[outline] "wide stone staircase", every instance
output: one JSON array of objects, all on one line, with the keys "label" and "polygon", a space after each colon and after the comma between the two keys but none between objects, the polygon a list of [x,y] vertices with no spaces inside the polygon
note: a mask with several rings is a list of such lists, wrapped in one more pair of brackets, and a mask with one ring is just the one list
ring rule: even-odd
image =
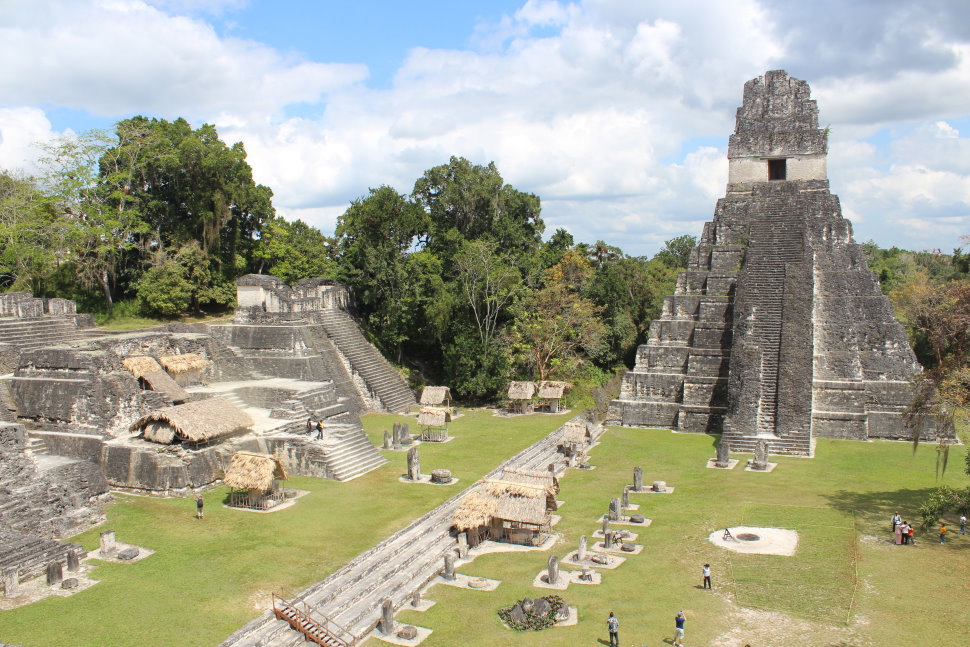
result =
[{"label": "wide stone staircase", "polygon": [[370,443],[365,431],[358,423],[343,423],[325,422],[325,440],[316,442],[316,430],[306,437],[305,420],[296,420],[285,425],[274,431],[299,435],[308,438],[307,445],[312,449],[317,461],[322,462],[326,467],[327,477],[339,481],[347,481],[366,473],[388,462],[374,445]]},{"label": "wide stone staircase", "polygon": [[[360,640],[376,627],[380,617],[382,599],[390,598],[395,609],[403,607],[413,594],[442,571],[444,555],[456,548],[456,540],[451,534],[451,518],[464,496],[476,488],[483,487],[479,481],[355,558],[348,564],[325,579],[294,597],[289,604],[310,609],[313,615],[334,622]],[[223,643],[221,647],[295,647],[304,643],[304,635],[292,630],[290,622],[268,613],[239,630]],[[503,463],[486,476],[494,477],[507,467],[545,471],[552,462],[560,466],[564,463],[557,449],[562,433],[562,427]]]},{"label": "wide stone staircase", "polygon": [[350,364],[353,371],[361,377],[369,389],[388,412],[406,412],[417,404],[414,395],[400,375],[387,361],[374,346],[367,341],[360,331],[357,322],[343,309],[332,308],[321,311],[316,317],[324,326],[327,335],[334,343],[337,349]]}]

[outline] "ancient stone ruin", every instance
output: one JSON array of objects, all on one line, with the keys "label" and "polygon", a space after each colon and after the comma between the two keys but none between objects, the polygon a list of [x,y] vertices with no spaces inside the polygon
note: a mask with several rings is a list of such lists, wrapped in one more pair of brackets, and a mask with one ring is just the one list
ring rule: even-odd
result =
[{"label": "ancient stone ruin", "polygon": [[912,397],[909,378],[920,369],[906,335],[868,265],[862,246],[854,242],[850,223],[842,217],[839,199],[830,193],[826,174],[827,130],[818,128],[818,109],[806,82],[791,78],[783,71],[772,71],[745,84],[743,101],[728,148],[729,178],[725,197],[718,201],[712,221],[707,223],[686,271],[679,274],[675,295],[666,297],[661,317],[651,323],[648,342],[638,349],[635,368],[625,374],[619,398],[611,403],[608,423],[667,428],[688,432],[720,432],[731,451],[752,452],[758,439],[769,439],[772,454],[810,455],[812,436],[854,439],[911,437],[911,431],[904,428],[902,413]]}]

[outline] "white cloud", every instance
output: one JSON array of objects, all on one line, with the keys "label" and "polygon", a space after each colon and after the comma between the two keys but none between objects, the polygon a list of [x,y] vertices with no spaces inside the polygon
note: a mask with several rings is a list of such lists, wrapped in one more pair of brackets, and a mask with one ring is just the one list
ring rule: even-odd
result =
[{"label": "white cloud", "polygon": [[39,149],[34,145],[38,142],[46,141],[57,135],[42,110],[30,107],[21,107],[17,108],[0,108],[0,169],[34,172],[35,164],[40,155]]},{"label": "white cloud", "polygon": [[221,113],[233,115],[273,114],[289,103],[318,101],[328,92],[365,79],[367,66],[313,62],[292,58],[260,43],[218,36],[211,25],[199,19],[170,15],[139,0],[118,0],[99,2],[8,0],[0,13],[0,95],[8,105],[51,104],[82,108],[99,115],[113,116],[147,111],[165,117],[182,116],[205,119]]},{"label": "white cloud", "polygon": [[[368,88],[366,67],[298,59],[260,43],[221,36],[202,16],[232,11],[238,0],[208,0],[190,7],[186,0],[87,2],[11,0],[0,5],[0,97],[11,109],[0,113],[0,164],[9,165],[27,144],[12,143],[11,127],[49,137],[52,128],[38,105],[62,106],[120,118],[135,113],[216,122],[225,141],[244,141],[257,180],[272,187],[279,213],[308,221],[329,233],[348,201],[383,183],[407,193],[421,172],[460,154],[479,164],[494,160],[508,183],[541,196],[548,232],[563,226],[582,241],[605,240],[633,253],[650,253],[674,235],[701,232],[726,184],[725,147],[745,80],[782,65],[811,84],[825,124],[833,125],[829,174],[862,238],[888,245],[945,247],[968,224],[970,149],[954,124],[970,107],[970,36],[958,4],[939,2],[916,13],[908,2],[859,2],[839,12],[753,1],[663,2],[529,0],[494,24],[479,24],[466,50],[414,48],[399,66],[390,89]],[[302,103],[301,118],[285,118],[286,108]]]}]

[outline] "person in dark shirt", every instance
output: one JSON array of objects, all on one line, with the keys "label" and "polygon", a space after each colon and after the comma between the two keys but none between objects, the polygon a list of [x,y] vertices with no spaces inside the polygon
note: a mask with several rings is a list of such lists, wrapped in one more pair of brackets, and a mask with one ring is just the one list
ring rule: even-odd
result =
[{"label": "person in dark shirt", "polygon": [[204,500],[202,495],[198,494],[195,499],[197,506],[197,519],[204,519],[203,512]]},{"label": "person in dark shirt", "polygon": [[619,623],[617,618],[614,615],[611,611],[607,622],[608,626],[609,640],[610,647],[619,647],[618,634],[618,627]]},{"label": "person in dark shirt", "polygon": [[675,619],[675,632],[673,644],[678,647],[683,647],[685,618],[683,611],[679,611]]}]

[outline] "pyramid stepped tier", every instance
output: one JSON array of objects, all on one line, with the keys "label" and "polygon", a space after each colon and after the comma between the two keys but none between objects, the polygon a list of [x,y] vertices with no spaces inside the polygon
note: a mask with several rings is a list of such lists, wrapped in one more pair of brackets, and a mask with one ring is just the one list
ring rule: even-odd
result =
[{"label": "pyramid stepped tier", "polygon": [[[608,423],[668,428],[689,432],[721,432],[733,451],[753,451],[758,442],[768,441],[770,454],[810,455],[813,435],[841,438],[910,438],[912,432],[903,426],[903,413],[912,396],[911,377],[921,370],[906,337],[866,260],[862,247],[853,242],[850,223],[842,217],[839,199],[830,193],[826,172],[827,133],[818,128],[818,111],[807,84],[777,70],[746,83],[735,132],[729,140],[729,184],[690,257],[687,270],[679,274],[674,294],[666,298],[660,318],[651,323],[647,343],[638,349],[635,366],[624,375],[619,397],[610,404]],[[932,439],[936,431],[929,425],[924,436]]]},{"label": "pyramid stepped tier", "polygon": [[6,344],[21,350],[26,350],[66,345],[85,339],[95,332],[89,315],[50,315],[46,316],[23,318],[0,318],[0,344]]}]

